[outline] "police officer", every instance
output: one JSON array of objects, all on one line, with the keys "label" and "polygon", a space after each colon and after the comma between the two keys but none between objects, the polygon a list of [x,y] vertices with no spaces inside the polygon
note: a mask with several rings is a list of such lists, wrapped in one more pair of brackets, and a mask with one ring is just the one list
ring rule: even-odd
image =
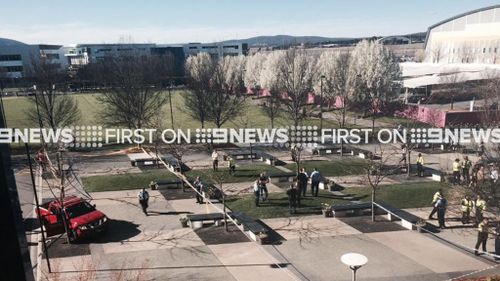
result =
[{"label": "police officer", "polygon": [[465,224],[469,223],[470,219],[470,212],[471,212],[474,205],[474,202],[469,198],[471,197],[467,195],[461,200],[462,222],[464,224]]},{"label": "police officer", "polygon": [[462,176],[464,180],[464,181],[467,185],[470,181],[470,168],[472,167],[472,163],[468,158],[468,156],[465,156],[461,166],[462,170]]},{"label": "police officer", "polygon": [[142,210],[146,216],[148,216],[147,207],[148,209],[149,193],[145,190],[147,189],[143,188],[142,189],[138,194],[139,204],[141,205],[142,209]]},{"label": "police officer", "polygon": [[297,201],[299,191],[298,190],[295,183],[293,184],[291,184],[286,193],[287,193],[288,197],[289,205],[289,213],[292,214],[296,213]]},{"label": "police officer", "polygon": [[424,163],[424,159],[421,153],[419,153],[416,161],[417,167],[417,176],[422,177],[423,177],[424,173],[423,168]]},{"label": "police officer", "polygon": [[202,195],[204,191],[204,187],[202,182],[199,176],[197,176],[193,184],[197,192],[196,195],[196,202],[199,204],[203,204],[203,195]]},{"label": "police officer", "polygon": [[437,202],[436,204],[438,219],[439,224],[439,228],[443,229],[446,227],[445,224],[445,216],[447,205],[447,200],[446,200],[443,195]]},{"label": "police officer", "polygon": [[475,247],[475,255],[479,255],[478,250],[480,245],[482,245],[482,251],[486,253],[487,252],[486,247],[486,243],[488,238],[489,226],[488,224],[489,222],[487,218],[484,218],[478,225],[478,236],[477,241]]},{"label": "police officer", "polygon": [[440,188],[433,196],[432,202],[431,203],[433,207],[433,208],[430,214],[429,215],[429,220],[435,219],[433,217],[433,216],[437,211],[436,202],[437,204],[438,200],[442,197],[442,191]]},{"label": "police officer", "polygon": [[483,214],[486,209],[486,201],[482,199],[480,195],[478,193],[475,203],[475,226],[477,226],[482,220],[483,222]]},{"label": "police officer", "polygon": [[460,184],[460,172],[461,166],[458,158],[453,162],[452,166],[453,174],[453,184],[457,184],[456,185]]}]

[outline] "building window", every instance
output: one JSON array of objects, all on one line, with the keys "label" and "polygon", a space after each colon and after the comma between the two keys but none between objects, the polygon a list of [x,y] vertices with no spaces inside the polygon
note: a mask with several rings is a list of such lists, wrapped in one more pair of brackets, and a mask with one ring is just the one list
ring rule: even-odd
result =
[{"label": "building window", "polygon": [[23,66],[8,66],[1,68],[5,70],[8,72],[22,72],[23,70]]},{"label": "building window", "polygon": [[46,54],[46,56],[45,54],[46,58],[51,60],[58,59],[60,58],[59,54]]},{"label": "building window", "polygon": [[0,55],[0,61],[18,61],[22,60],[21,55],[17,55],[19,54],[15,55]]}]

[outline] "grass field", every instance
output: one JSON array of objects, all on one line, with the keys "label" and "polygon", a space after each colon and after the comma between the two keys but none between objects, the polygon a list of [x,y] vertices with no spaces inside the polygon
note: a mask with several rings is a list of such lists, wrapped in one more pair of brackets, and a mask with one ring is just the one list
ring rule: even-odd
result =
[{"label": "grass field", "polygon": [[110,191],[134,189],[139,189],[143,187],[148,187],[151,181],[171,179],[176,179],[175,175],[166,170],[156,170],[154,171],[149,171],[141,173],[135,173],[115,175],[107,175],[86,177],[82,178],[82,181],[86,191],[89,192]]},{"label": "grass field", "polygon": [[[9,97],[4,99],[6,113],[6,117],[9,127],[19,128],[23,128],[35,126],[36,122],[28,120],[26,113],[31,110],[35,110],[33,103],[29,101],[30,97]],[[104,106],[98,102],[96,98],[99,94],[73,94],[76,100],[82,113],[81,120],[76,125],[102,125],[99,119],[98,113]],[[262,113],[261,108],[254,104],[249,97],[242,115],[226,123],[224,127],[235,128],[243,127],[243,122],[248,120],[247,127],[270,127],[270,120]],[[188,93],[183,90],[179,90],[172,93],[172,102],[175,128],[186,129],[193,129],[201,127],[200,123],[192,118],[185,109],[183,95]],[[164,117],[166,127],[170,127],[171,123],[170,107],[168,103],[163,109],[161,113]],[[275,127],[290,125],[290,119],[285,116],[281,116],[275,120]],[[337,123],[329,120],[324,120],[324,128],[333,128],[337,127]],[[312,118],[304,121],[304,125],[319,125],[319,119]],[[208,128],[216,126],[210,122],[204,125]]]},{"label": "grass field", "polygon": [[196,176],[200,176],[204,180],[212,182],[222,179],[226,183],[234,183],[254,181],[258,178],[261,172],[265,171],[269,174],[278,173],[282,173],[282,171],[275,167],[269,165],[263,164],[250,164],[240,167],[236,167],[236,172],[232,175],[229,174],[228,168],[220,168],[218,172],[213,172],[212,169],[196,170],[191,170],[185,174],[189,177],[195,178]]},{"label": "grass field", "polygon": [[[365,170],[364,168],[367,163],[365,160],[358,158],[347,158],[340,160],[326,161],[318,160],[308,161],[304,161],[301,165],[301,167],[305,168],[309,175],[313,170],[315,168],[317,168],[323,176],[338,176],[351,175],[364,174]],[[287,164],[285,167],[295,172],[296,167],[295,164]]]},{"label": "grass field", "polygon": [[[439,188],[443,189],[444,193],[449,189],[448,185],[436,182],[426,182],[424,183],[410,183],[391,185],[381,187],[377,192],[377,202],[383,202],[391,205],[397,208],[408,208],[429,207],[433,195]],[[241,211],[246,213],[255,218],[264,218],[285,217],[290,216],[288,212],[288,199],[285,193],[273,193],[269,195],[269,201],[258,208],[254,206],[254,196],[250,195],[239,197],[228,198],[227,203],[228,207],[233,211]],[[322,203],[342,205],[352,204],[350,201],[339,199],[328,192],[320,190],[318,198],[309,196],[302,200],[303,206],[298,211],[296,216],[321,213],[320,208]],[[348,188],[343,191],[344,194],[352,196],[357,200],[367,202],[371,202],[371,189],[368,187],[360,187],[356,188]]]}]

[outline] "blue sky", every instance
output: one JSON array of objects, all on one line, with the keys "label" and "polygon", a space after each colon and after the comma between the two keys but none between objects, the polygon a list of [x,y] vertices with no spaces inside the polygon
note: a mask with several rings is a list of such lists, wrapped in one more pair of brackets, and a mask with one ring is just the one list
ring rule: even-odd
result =
[{"label": "blue sky", "polygon": [[232,0],[179,0],[175,1],[131,0],[50,0],[46,1],[34,0],[0,0],[0,37],[8,38],[30,43],[48,43],[61,44],[84,43],[110,43],[119,41],[122,37],[131,38],[135,42],[173,43],[192,42],[207,42],[264,35],[286,34],[293,35],[312,35],[336,37],[349,37],[402,34],[423,31],[436,22],[467,11],[500,3],[500,1],[478,0],[314,0],[307,1],[289,0]]}]

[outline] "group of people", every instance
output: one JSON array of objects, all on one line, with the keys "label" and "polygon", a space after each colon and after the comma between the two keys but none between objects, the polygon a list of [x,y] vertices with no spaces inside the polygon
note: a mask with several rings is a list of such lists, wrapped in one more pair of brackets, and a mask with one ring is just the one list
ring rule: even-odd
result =
[{"label": "group of people", "polygon": [[[486,243],[490,234],[495,236],[495,254],[500,256],[500,223],[497,223],[496,229],[490,228],[490,222],[488,218],[484,217],[484,213],[486,210],[486,202],[479,193],[474,200],[467,194],[461,201],[461,209],[462,215],[461,220],[462,224],[467,224],[471,222],[471,215],[474,211],[474,227],[477,227],[478,234],[475,249],[475,254],[479,255],[478,250],[481,245],[482,247],[482,251],[486,253]],[[433,207],[428,219],[434,219],[433,215],[437,213],[439,224],[439,228],[443,229],[446,228],[445,223],[445,217],[447,205],[447,201],[441,189],[433,195],[432,203]]]},{"label": "group of people", "polygon": [[309,176],[306,171],[303,167],[298,174],[297,179],[295,183],[291,184],[287,190],[287,194],[289,203],[289,210],[290,214],[296,213],[296,209],[301,206],[301,198],[306,197],[308,181],[311,180],[311,196],[316,197],[318,196],[319,189],[319,185],[323,178],[321,174],[316,167],[313,171]]},{"label": "group of people", "polygon": [[[214,172],[217,171],[218,171],[219,165],[219,153],[214,149],[211,155],[212,161],[212,167]],[[229,172],[231,175],[235,173],[236,167],[235,161],[233,157],[229,156],[228,156],[227,160],[229,171]]]},{"label": "group of people", "polygon": [[482,163],[478,163],[473,165],[466,155],[461,162],[457,157],[452,164],[453,178],[453,184],[457,185],[462,184],[467,185],[471,187],[476,187],[484,182],[488,180],[495,185],[497,183],[499,178],[499,174],[497,165],[491,164],[487,169]]}]

